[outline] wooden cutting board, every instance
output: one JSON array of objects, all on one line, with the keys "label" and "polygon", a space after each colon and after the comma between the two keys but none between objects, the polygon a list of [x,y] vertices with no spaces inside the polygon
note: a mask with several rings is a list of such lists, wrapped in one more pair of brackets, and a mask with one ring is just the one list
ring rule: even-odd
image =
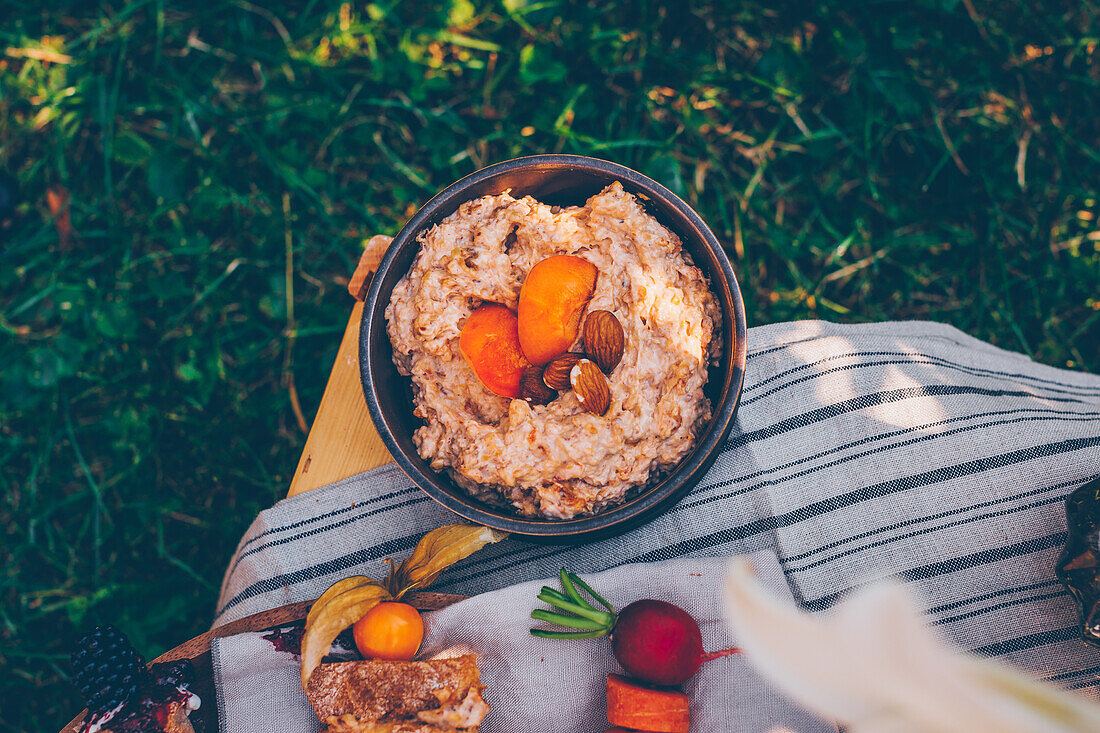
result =
[{"label": "wooden cutting board", "polygon": [[361,385],[358,354],[360,330],[366,287],[391,238],[382,236],[371,238],[347,287],[355,302],[316,416],[311,427],[307,441],[287,495],[293,496],[369,470],[393,461],[371,420]]}]

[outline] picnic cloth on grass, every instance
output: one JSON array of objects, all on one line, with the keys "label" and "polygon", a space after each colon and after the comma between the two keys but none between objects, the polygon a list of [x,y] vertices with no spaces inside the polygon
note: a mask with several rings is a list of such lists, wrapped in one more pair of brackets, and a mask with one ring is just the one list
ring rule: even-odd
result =
[{"label": "picnic cloth on grass", "polygon": [[[911,321],[848,326],[808,320],[749,329],[746,379],[736,424],[722,453],[700,484],[666,514],[624,535],[579,547],[546,547],[510,539],[488,547],[445,573],[433,589],[471,595],[554,574],[563,566],[585,574],[626,564],[690,557],[725,557],[771,549],[777,556],[795,600],[812,611],[825,609],[847,590],[867,580],[889,576],[904,577],[925,600],[934,623],[961,647],[1018,665],[1033,674],[1095,698],[1100,680],[1100,650],[1079,642],[1074,607],[1052,572],[1065,538],[1064,496],[1100,472],[1100,377],[1043,366],[939,324]],[[315,598],[334,581],[349,574],[381,575],[385,556],[404,557],[426,530],[453,521],[453,516],[411,485],[394,464],[285,500],[259,515],[243,538],[226,572],[214,625],[288,603]]]},{"label": "picnic cloth on grass", "polygon": [[[590,733],[606,729],[605,674],[620,671],[607,640],[547,640],[530,636],[530,612],[544,580],[533,580],[501,590],[483,594],[436,612],[425,613],[426,635],[422,649],[427,657],[476,649],[486,699],[492,710],[482,726],[483,733]],[[279,652],[257,632],[214,640],[213,657],[222,730],[228,733],[266,733],[273,730],[317,731],[320,724],[300,687],[299,662],[291,653]],[[836,726],[814,718],[770,687],[739,655],[709,663],[682,688],[690,695],[693,731],[768,731],[780,726],[799,733],[836,733]],[[685,608],[699,621],[706,649],[728,648],[733,642],[719,609],[727,559],[680,559],[656,563],[627,565],[586,577],[618,609],[638,597],[659,596]],[[779,595],[791,596],[774,552],[765,551],[752,557],[761,581]]]}]

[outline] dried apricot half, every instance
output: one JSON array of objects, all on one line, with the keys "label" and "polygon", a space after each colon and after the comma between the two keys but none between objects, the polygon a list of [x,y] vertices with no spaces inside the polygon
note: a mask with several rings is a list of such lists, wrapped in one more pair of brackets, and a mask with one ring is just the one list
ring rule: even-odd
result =
[{"label": "dried apricot half", "polygon": [[554,255],[539,262],[529,272],[521,290],[518,303],[518,326],[519,342],[526,357],[532,364],[542,365],[568,350],[577,339],[581,320],[596,285],[598,271],[595,265],[583,258],[571,255]]},{"label": "dried apricot half", "polygon": [[516,314],[503,305],[487,303],[474,310],[464,324],[459,339],[459,349],[481,382],[490,390],[500,396],[513,399],[519,396],[520,382],[523,372],[530,365],[520,346]]}]

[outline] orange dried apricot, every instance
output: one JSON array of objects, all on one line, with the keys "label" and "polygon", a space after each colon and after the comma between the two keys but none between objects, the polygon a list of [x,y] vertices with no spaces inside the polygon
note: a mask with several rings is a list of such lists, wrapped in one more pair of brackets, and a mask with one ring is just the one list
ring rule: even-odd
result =
[{"label": "orange dried apricot", "polygon": [[568,350],[577,339],[581,319],[595,288],[598,272],[594,264],[583,258],[571,255],[555,255],[540,261],[529,272],[520,293],[518,305],[518,326],[519,342],[524,354],[532,364],[542,365]]},{"label": "orange dried apricot", "polygon": [[511,399],[519,396],[520,380],[525,369],[530,366],[521,349],[518,334],[516,314],[503,305],[488,303],[474,310],[463,326],[459,339],[459,349],[481,382],[495,394]]}]

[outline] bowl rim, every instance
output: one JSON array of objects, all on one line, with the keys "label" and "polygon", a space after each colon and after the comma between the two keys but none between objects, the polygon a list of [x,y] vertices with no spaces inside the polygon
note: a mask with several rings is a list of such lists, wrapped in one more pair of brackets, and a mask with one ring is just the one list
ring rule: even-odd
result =
[{"label": "bowl rim", "polygon": [[[370,415],[388,452],[412,483],[445,508],[471,522],[534,539],[572,541],[625,530],[656,517],[660,508],[678,501],[696,482],[689,480],[697,471],[701,476],[714,462],[732,427],[741,398],[747,355],[747,325],[743,298],[729,257],[707,224],[687,202],[656,181],[628,167],[602,159],[570,154],[542,154],[515,158],[489,165],[452,183],[427,201],[396,234],[374,273],[363,306],[359,343],[361,380]],[[368,355],[373,328],[385,328],[384,303],[380,309],[381,286],[399,251],[417,236],[439,208],[452,202],[460,193],[496,175],[519,169],[591,169],[627,182],[676,208],[700,234],[714,256],[731,295],[734,341],[729,388],[725,399],[711,418],[711,426],[688,455],[655,485],[628,501],[597,514],[565,520],[531,518],[488,511],[437,487],[404,454],[378,401],[376,384],[377,374]],[[680,485],[663,492],[657,490],[676,477]],[[451,477],[439,474],[452,483]]]}]

